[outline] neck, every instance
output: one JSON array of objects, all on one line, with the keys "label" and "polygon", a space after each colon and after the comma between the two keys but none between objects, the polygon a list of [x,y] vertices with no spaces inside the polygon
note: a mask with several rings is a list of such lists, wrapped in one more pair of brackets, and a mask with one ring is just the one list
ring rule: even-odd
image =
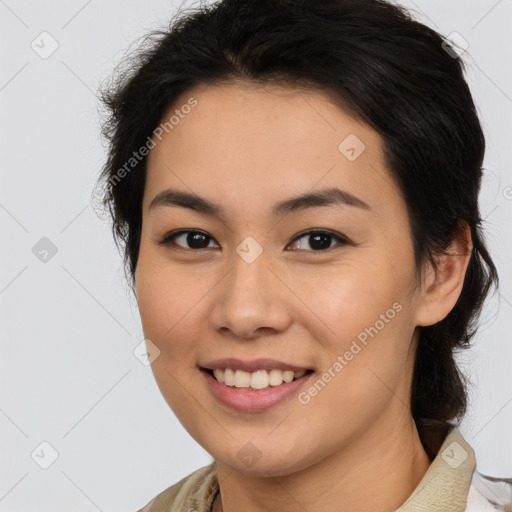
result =
[{"label": "neck", "polygon": [[370,429],[347,446],[314,465],[293,474],[278,477],[253,475],[233,470],[220,461],[216,461],[221,491],[214,502],[213,512],[235,512],[241,510],[248,512],[260,512],[271,510],[290,512],[303,509],[311,512],[335,510],[339,512],[386,512],[395,510],[403,504],[417,486],[432,462],[422,445],[415,423],[408,416],[399,426],[396,422],[384,430],[381,424]]}]

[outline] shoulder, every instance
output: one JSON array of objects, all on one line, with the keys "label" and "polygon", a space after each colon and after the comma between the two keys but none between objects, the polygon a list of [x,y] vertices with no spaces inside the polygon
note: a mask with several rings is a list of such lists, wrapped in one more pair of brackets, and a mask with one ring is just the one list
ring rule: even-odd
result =
[{"label": "shoulder", "polygon": [[210,465],[202,467],[164,490],[160,493],[137,512],[188,512],[189,509],[197,510],[197,512],[208,512],[218,489],[218,484],[216,466],[213,461]]},{"label": "shoulder", "polygon": [[474,470],[468,494],[465,512],[512,512],[512,480],[489,478]]}]

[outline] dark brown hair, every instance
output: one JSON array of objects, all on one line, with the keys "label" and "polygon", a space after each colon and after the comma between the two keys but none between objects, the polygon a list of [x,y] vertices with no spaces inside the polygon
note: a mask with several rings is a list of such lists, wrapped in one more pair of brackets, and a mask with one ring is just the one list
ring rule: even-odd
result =
[{"label": "dark brown hair", "polygon": [[388,167],[407,204],[417,268],[429,261],[435,266],[435,255],[445,251],[460,228],[467,222],[471,231],[473,248],[461,295],[452,311],[434,326],[421,327],[412,387],[411,410],[418,426],[444,428],[465,414],[467,403],[466,381],[455,363],[454,353],[458,349],[467,347],[477,328],[477,320],[491,285],[498,285],[497,271],[484,244],[478,202],[485,145],[483,133],[469,89],[463,75],[464,65],[458,55],[438,33],[413,19],[405,9],[382,0],[225,0],[178,12],[167,30],[152,32],[101,93],[107,112],[102,131],[108,142],[108,156],[99,181],[103,187],[103,206],[109,208],[115,240],[124,248],[124,258],[133,286],[140,241],[142,218],[141,207],[146,175],[146,158],[142,158],[119,179],[119,172],[137,149],[144,145],[180,94],[201,83],[215,83],[238,80],[264,84],[273,82],[315,88],[333,92],[345,106],[379,133],[383,141]]}]

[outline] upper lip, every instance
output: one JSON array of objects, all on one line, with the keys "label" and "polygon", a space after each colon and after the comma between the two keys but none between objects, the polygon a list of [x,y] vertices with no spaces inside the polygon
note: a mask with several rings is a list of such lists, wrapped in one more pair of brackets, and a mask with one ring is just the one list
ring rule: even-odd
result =
[{"label": "upper lip", "polygon": [[242,370],[248,372],[254,372],[258,370],[266,370],[279,369],[283,371],[290,370],[297,372],[310,370],[310,368],[272,359],[264,358],[246,361],[235,358],[225,358],[208,361],[200,365],[200,367],[211,370],[216,369],[223,369],[230,368],[234,370]]}]

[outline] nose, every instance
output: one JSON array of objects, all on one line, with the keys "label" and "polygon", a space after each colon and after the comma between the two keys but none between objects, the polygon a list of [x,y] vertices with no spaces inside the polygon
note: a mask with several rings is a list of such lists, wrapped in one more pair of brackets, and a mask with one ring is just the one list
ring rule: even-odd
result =
[{"label": "nose", "polygon": [[235,253],[232,259],[233,263],[230,271],[214,290],[213,302],[214,306],[211,312],[211,324],[218,331],[230,331],[234,337],[248,339],[283,331],[291,324],[291,315],[286,301],[290,299],[290,292],[283,283],[276,275],[276,271],[270,268],[264,252],[254,261],[249,263]]}]

